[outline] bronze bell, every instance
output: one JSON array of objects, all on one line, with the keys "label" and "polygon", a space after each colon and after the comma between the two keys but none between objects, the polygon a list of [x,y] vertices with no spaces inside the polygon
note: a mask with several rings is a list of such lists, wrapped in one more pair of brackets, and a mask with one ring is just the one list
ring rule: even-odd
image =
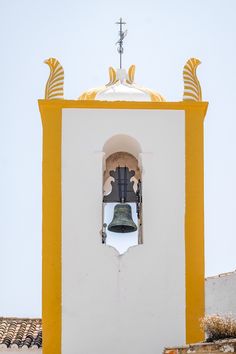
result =
[{"label": "bronze bell", "polygon": [[137,230],[137,227],[132,218],[132,212],[131,207],[129,204],[121,203],[123,204],[119,204],[115,205],[113,219],[109,225],[108,228],[109,231],[117,233],[126,233],[133,232]]}]

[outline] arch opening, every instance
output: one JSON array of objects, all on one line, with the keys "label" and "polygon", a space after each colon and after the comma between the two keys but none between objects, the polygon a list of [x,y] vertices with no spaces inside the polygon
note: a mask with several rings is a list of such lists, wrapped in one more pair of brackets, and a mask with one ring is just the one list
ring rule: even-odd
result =
[{"label": "arch opening", "polygon": [[139,160],[139,154],[142,152],[141,147],[138,141],[134,138],[128,135],[123,134],[113,135],[110,139],[107,140],[103,147],[103,152],[105,153],[105,157],[106,159],[111,155],[117,152],[123,151],[128,153],[132,155],[138,160]]},{"label": "arch opening", "polygon": [[104,162],[103,185],[103,220],[102,243],[114,247],[121,254],[125,253],[130,247],[143,243],[142,236],[142,190],[141,186],[142,180],[142,173],[139,164],[139,155],[141,151],[140,144],[132,137],[125,135],[115,135],[104,144]]}]

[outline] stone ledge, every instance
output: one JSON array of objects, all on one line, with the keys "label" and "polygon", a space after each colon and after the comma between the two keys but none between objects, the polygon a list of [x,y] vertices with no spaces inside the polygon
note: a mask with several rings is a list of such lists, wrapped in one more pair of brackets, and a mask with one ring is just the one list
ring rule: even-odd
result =
[{"label": "stone ledge", "polygon": [[206,353],[236,353],[236,338],[231,338],[233,339],[228,339],[220,340],[212,342],[196,343],[182,346],[170,347],[166,347],[163,352],[163,354],[184,354],[199,353],[197,354]]}]

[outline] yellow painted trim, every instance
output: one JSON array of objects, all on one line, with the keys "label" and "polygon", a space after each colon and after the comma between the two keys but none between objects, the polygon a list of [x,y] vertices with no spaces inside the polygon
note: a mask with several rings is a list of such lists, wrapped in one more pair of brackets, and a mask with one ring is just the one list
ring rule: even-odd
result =
[{"label": "yellow painted trim", "polygon": [[199,318],[204,315],[204,223],[203,158],[203,124],[208,104],[207,102],[131,102],[117,101],[109,102],[105,101],[39,100],[39,106],[42,118],[43,128],[43,348],[44,354],[61,354],[61,348],[61,134],[62,108],[104,109],[151,109],[184,110],[186,123],[186,204],[185,227],[186,262],[186,343],[200,342],[204,337],[199,325]]},{"label": "yellow painted trim", "polygon": [[156,109],[185,110],[189,108],[197,109],[202,110],[206,113],[208,104],[207,102],[182,101],[176,102],[151,102],[147,101],[143,102],[123,101],[111,101],[73,100],[49,100],[39,99],[39,107],[57,107],[61,109],[66,108],[86,108],[91,109],[95,108],[114,109]]},{"label": "yellow painted trim", "polygon": [[43,354],[61,354],[61,107],[52,105],[46,106],[39,104],[43,127],[43,163],[42,167],[43,173],[43,179],[42,184],[43,188],[42,215],[43,220],[42,229],[42,315],[43,337]]},{"label": "yellow painted trim", "polygon": [[204,334],[199,325],[199,318],[204,317],[205,305],[205,289],[204,285],[205,279],[204,254],[204,145],[203,134],[204,118],[207,110],[204,107],[195,109],[192,107],[186,109],[186,119],[185,130],[186,137],[185,142],[186,148],[186,203],[185,226],[186,267],[186,343],[194,343],[204,340]]}]

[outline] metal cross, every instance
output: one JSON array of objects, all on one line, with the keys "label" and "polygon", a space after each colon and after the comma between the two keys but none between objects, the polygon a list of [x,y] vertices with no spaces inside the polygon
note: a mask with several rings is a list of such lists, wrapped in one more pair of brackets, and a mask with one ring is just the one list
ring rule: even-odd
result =
[{"label": "metal cross", "polygon": [[122,18],[120,18],[119,22],[115,22],[120,26],[120,29],[118,33],[120,38],[119,39],[116,43],[117,47],[117,50],[120,55],[120,70],[122,67],[122,55],[124,51],[123,45],[123,41],[125,37],[127,34],[127,30],[123,31],[122,25],[124,25],[127,23],[123,22],[122,23]]}]

